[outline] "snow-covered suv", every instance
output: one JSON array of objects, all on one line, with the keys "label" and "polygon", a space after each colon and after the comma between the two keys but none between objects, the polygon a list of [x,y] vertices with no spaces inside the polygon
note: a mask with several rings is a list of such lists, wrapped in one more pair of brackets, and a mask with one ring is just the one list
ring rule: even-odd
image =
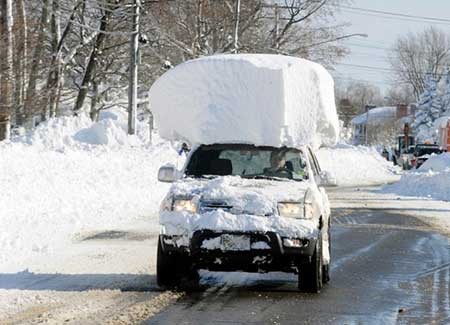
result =
[{"label": "snow-covered suv", "polygon": [[182,171],[177,171],[174,166],[168,165],[160,168],[158,179],[163,182],[175,182],[161,204],[160,219],[161,231],[158,243],[157,268],[157,281],[160,286],[169,287],[197,284],[199,279],[198,270],[259,272],[280,271],[298,273],[299,289],[308,292],[319,292],[323,284],[329,281],[330,259],[330,211],[328,199],[323,186],[335,183],[330,174],[322,171],[312,150],[307,145],[298,149],[283,147],[256,146],[248,144],[215,144],[198,146],[191,151]]}]

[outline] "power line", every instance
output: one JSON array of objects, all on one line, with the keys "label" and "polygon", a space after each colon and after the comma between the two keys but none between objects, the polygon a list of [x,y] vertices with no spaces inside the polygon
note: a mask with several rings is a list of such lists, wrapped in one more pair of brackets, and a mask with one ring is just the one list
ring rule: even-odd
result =
[{"label": "power line", "polygon": [[[337,63],[337,65],[341,65],[346,66],[358,68],[386,72],[390,72],[399,73],[397,72],[413,73],[422,75],[426,75],[430,72],[417,71],[405,70],[399,70],[391,68],[377,67],[365,65],[352,64],[348,63]],[[433,73],[434,75],[441,76],[445,76],[448,74],[446,73]]]},{"label": "power line", "polygon": [[343,11],[352,14],[381,18],[382,19],[394,20],[396,22],[402,22],[402,21],[419,23],[428,24],[435,24],[447,26],[450,26],[450,23],[434,21],[430,21],[417,19],[409,18],[396,17],[380,15],[381,14],[375,14],[350,10],[343,9]]},{"label": "power line", "polygon": [[396,17],[400,17],[417,19],[433,21],[449,23],[450,25],[450,19],[444,18],[433,17],[416,15],[399,13],[388,11],[377,10],[365,8],[350,6],[341,5],[338,7],[352,10],[359,11],[373,13],[387,15]]},{"label": "power line", "polygon": [[378,80],[372,79],[370,80],[366,79],[354,78],[350,77],[346,77],[334,76],[333,79],[338,80],[347,81],[351,81],[360,82],[377,84],[388,85],[392,85],[396,83],[397,82],[391,81],[393,82]]}]

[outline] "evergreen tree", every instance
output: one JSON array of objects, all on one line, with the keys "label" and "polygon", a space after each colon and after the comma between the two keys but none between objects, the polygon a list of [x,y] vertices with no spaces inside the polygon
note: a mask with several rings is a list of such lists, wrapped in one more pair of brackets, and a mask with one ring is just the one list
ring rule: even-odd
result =
[{"label": "evergreen tree", "polygon": [[425,78],[425,87],[423,92],[420,96],[415,115],[415,120],[412,127],[415,129],[417,135],[418,141],[422,142],[427,140],[432,141],[434,140],[433,127],[433,122],[442,115],[443,107],[441,99],[437,92],[437,81],[431,74],[427,74]]}]

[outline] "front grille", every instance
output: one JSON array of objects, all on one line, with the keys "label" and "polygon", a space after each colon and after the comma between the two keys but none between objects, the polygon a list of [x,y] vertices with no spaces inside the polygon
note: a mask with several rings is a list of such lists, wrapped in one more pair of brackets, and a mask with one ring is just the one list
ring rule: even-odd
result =
[{"label": "front grille", "polygon": [[202,201],[200,205],[200,212],[203,213],[209,212],[221,209],[222,210],[227,212],[231,212],[233,206],[226,203],[227,202],[213,201]]}]

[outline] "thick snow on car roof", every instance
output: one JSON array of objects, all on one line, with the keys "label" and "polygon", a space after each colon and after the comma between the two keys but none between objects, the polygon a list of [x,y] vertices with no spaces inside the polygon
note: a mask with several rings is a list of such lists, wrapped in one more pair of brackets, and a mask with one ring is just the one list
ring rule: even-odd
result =
[{"label": "thick snow on car roof", "polygon": [[171,140],[182,140],[195,144],[242,142],[260,145],[296,147],[307,144],[315,146],[336,144],[338,136],[338,121],[334,98],[334,85],[332,77],[321,65],[302,59],[287,56],[254,54],[210,56],[186,62],[167,72],[155,82],[150,91],[150,103],[161,136]]}]

